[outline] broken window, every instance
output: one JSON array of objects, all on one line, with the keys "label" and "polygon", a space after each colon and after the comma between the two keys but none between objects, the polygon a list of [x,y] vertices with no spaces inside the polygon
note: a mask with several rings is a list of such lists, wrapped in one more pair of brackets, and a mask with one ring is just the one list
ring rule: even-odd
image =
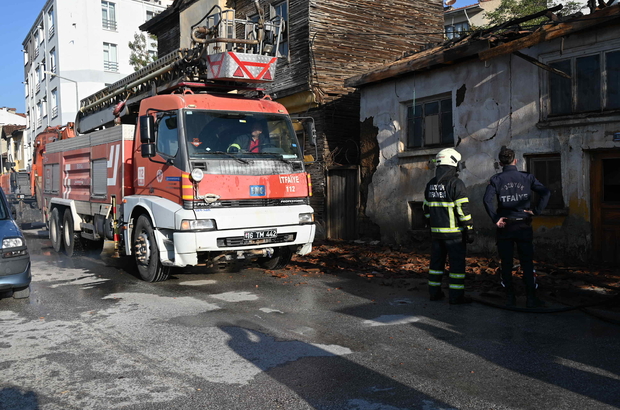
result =
[{"label": "broken window", "polygon": [[409,201],[410,218],[410,222],[411,222],[410,226],[412,230],[420,230],[425,229],[426,223],[426,219],[424,215],[423,206],[423,202],[419,201]]},{"label": "broken window", "polygon": [[429,147],[450,146],[454,146],[452,110],[452,98],[439,99],[408,105],[407,110],[407,149]]},{"label": "broken window", "polygon": [[565,78],[549,72],[549,115],[564,115],[576,113],[595,112],[620,108],[620,51],[597,53],[592,55],[575,57],[553,62],[548,65],[571,76],[571,78]]},{"label": "broken window", "polygon": [[[551,191],[551,196],[546,209],[564,209],[564,204],[562,190],[561,159],[560,154],[552,154],[554,155],[534,156],[527,157],[528,171],[532,174],[546,187]],[[533,195],[533,202],[538,203],[539,197],[535,192]]]}]

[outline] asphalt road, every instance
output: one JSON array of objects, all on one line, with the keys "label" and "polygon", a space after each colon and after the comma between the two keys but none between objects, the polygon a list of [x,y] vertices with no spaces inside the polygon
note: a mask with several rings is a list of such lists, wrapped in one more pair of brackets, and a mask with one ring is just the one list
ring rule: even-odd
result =
[{"label": "asphalt road", "polygon": [[358,410],[445,409],[611,409],[620,407],[620,328],[577,311],[557,314],[517,313],[481,305],[451,306],[446,302],[429,302],[423,282],[413,291],[376,285],[354,275],[298,274],[278,277],[259,269],[226,272],[176,271],[169,281],[149,285],[136,278],[129,267],[131,261],[111,259],[106,254],[69,258],[55,254],[47,239],[27,238],[32,256],[33,289],[29,300],[16,300],[5,294],[0,300],[0,410],[64,409],[351,409]]}]

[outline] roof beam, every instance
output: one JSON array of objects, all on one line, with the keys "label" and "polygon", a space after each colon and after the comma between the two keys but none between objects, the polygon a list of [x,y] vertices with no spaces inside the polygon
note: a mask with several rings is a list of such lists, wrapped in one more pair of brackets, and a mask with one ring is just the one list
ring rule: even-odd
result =
[{"label": "roof beam", "polygon": [[575,32],[603,24],[619,17],[620,5],[609,7],[596,12],[596,18],[591,15],[587,15],[577,19],[551,26],[544,26],[538,29],[533,33],[520,39],[509,42],[479,53],[480,60],[485,61],[503,55],[513,53],[517,51],[540,43],[571,34]]},{"label": "roof beam", "polygon": [[515,51],[513,54],[545,70],[550,72],[561,76],[568,79],[571,79],[571,76],[560,70],[554,68],[548,65],[541,62],[535,58],[524,54],[519,51]]}]

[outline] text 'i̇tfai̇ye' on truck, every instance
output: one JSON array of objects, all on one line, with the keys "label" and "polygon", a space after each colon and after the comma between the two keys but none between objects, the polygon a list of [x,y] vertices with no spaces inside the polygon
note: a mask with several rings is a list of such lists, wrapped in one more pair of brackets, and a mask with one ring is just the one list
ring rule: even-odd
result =
[{"label": "text 'i\u0307tfai\u0307ye' on truck", "polygon": [[256,260],[267,269],[284,267],[294,253],[302,255],[310,253],[315,233],[314,212],[310,206],[311,182],[304,168],[302,153],[289,115],[282,105],[271,100],[257,85],[274,79],[277,51],[283,21],[280,17],[266,21],[257,1],[258,22],[235,18],[234,10],[222,10],[216,6],[192,29],[193,46],[165,56],[148,66],[83,100],[75,124],[77,136],[46,144],[43,156],[43,210],[54,249],[71,255],[80,247],[101,249],[105,239],[114,241],[116,255],[133,255],[141,278],[150,282],[167,280],[171,267],[218,265],[239,259]]}]

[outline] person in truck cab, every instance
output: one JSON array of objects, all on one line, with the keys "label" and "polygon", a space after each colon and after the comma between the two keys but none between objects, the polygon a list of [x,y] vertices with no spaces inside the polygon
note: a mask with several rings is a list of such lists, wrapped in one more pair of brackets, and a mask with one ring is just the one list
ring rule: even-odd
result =
[{"label": "person in truck cab", "polygon": [[250,124],[250,134],[243,134],[237,137],[229,147],[227,151],[232,153],[241,151],[253,153],[257,153],[261,151],[262,147],[270,143],[268,136],[264,136],[262,124],[257,121],[255,121]]}]

